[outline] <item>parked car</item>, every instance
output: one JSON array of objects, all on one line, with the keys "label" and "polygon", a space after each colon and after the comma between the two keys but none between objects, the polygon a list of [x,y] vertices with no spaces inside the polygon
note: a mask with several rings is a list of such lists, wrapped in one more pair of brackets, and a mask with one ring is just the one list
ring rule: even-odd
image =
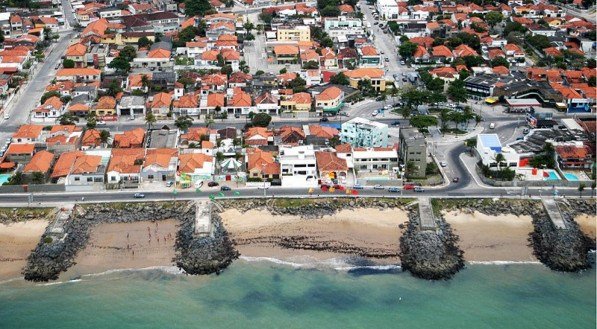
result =
[{"label": "parked car", "polygon": [[330,188],[330,186],[326,184],[323,184],[319,187],[323,190],[325,190]]},{"label": "parked car", "polygon": [[145,194],[141,193],[135,193],[133,197],[136,198],[145,198]]},{"label": "parked car", "polygon": [[377,184],[379,185],[375,185],[373,188],[373,189],[378,190],[384,190],[385,188],[381,185]]},{"label": "parked car", "polygon": [[496,125],[494,124],[496,123],[490,123],[489,128],[490,129],[494,129]]},{"label": "parked car", "polygon": [[106,124],[106,122],[101,120],[96,122],[96,126],[105,126]]},{"label": "parked car", "polygon": [[214,181],[211,181],[207,183],[208,187],[214,187],[219,185],[220,184]]},{"label": "parked car", "polygon": [[400,63],[401,65],[405,65],[406,64],[404,60],[401,60]]},{"label": "parked car", "polygon": [[443,161],[441,161],[440,164],[441,167],[447,167],[447,162]]},{"label": "parked car", "polygon": [[330,120],[326,117],[323,117],[318,120],[321,122],[327,122]]},{"label": "parked car", "polygon": [[416,186],[413,184],[405,184],[403,187],[404,190],[414,190]]},{"label": "parked car", "polygon": [[357,190],[361,190],[365,188],[361,185],[357,185],[359,184],[355,185],[354,184],[353,189]]},{"label": "parked car", "polygon": [[170,187],[174,185],[172,184],[175,182],[171,181],[167,181],[166,183],[166,187]]},{"label": "parked car", "polygon": [[395,121],[391,123],[391,126],[400,126],[400,121]]},{"label": "parked car", "polygon": [[415,192],[423,192],[425,191],[424,188],[420,187],[421,186],[416,186],[414,189]]},{"label": "parked car", "polygon": [[231,188],[227,186],[221,186],[220,189],[222,191],[231,191]]},{"label": "parked car", "polygon": [[374,112],[373,111],[371,115],[374,117],[376,117],[378,115],[378,111],[376,109]]},{"label": "parked car", "polygon": [[401,190],[397,187],[390,187],[389,189],[388,187],[388,192],[396,193],[400,191]]},{"label": "parked car", "polygon": [[452,181],[455,183],[458,183],[459,181],[459,177],[454,177]]},{"label": "parked car", "polygon": [[523,131],[524,136],[525,135],[529,133],[529,128],[524,128]]}]

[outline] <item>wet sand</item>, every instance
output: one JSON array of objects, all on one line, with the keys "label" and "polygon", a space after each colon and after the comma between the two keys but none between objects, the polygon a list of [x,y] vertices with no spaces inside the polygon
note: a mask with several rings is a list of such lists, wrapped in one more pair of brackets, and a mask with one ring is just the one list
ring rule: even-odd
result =
[{"label": "wet sand", "polygon": [[264,210],[251,210],[245,213],[241,213],[235,209],[229,209],[221,214],[223,222],[230,235],[238,243],[237,248],[241,255],[247,257],[267,257],[300,263],[315,260],[321,261],[336,258],[347,258],[360,254],[369,254],[369,258],[380,264],[394,263],[398,262],[399,239],[401,235],[398,225],[407,221],[407,212],[398,209],[392,210],[366,209],[350,210],[342,210],[333,216],[329,216],[319,219],[302,219],[297,216],[275,216]]},{"label": "wet sand", "polygon": [[596,225],[597,219],[595,215],[580,215],[574,218],[574,219],[579,225],[582,232],[588,236],[593,239],[596,239]]},{"label": "wet sand", "polygon": [[63,279],[70,279],[84,274],[99,273],[110,270],[135,268],[133,269],[161,266],[173,266],[172,260],[175,253],[174,246],[179,222],[175,220],[166,220],[157,222],[143,221],[131,223],[122,223],[100,224],[92,229],[87,246],[77,256],[75,260],[76,264],[65,273],[59,276]]},{"label": "wet sand", "polygon": [[48,222],[44,220],[32,220],[30,221],[17,222],[8,224],[0,224],[0,281],[18,277],[22,277],[21,272],[31,251],[35,248],[44,232]]},{"label": "wet sand", "polygon": [[529,245],[528,239],[529,233],[533,231],[532,220],[530,216],[503,215],[497,216],[490,216],[476,212],[469,214],[454,211],[444,213],[444,217],[448,223],[450,223],[455,232],[460,238],[459,246],[465,252],[464,257],[466,261],[481,261],[485,262],[494,261],[538,261],[532,254],[533,250]]}]

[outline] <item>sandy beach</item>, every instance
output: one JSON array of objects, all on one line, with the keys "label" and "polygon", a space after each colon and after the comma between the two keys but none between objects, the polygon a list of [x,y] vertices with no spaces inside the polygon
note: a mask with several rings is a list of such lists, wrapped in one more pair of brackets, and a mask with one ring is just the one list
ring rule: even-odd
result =
[{"label": "sandy beach", "polygon": [[157,222],[143,221],[131,223],[123,223],[101,224],[93,228],[87,246],[76,257],[76,264],[60,277],[64,279],[69,279],[84,274],[99,273],[109,270],[135,268],[144,268],[158,266],[173,266],[172,260],[175,253],[174,247],[178,221],[174,220],[167,220]]},{"label": "sandy beach", "polygon": [[396,255],[399,249],[399,239],[401,234],[398,225],[407,221],[407,214],[404,210],[394,209],[385,210],[373,209],[343,210],[334,215],[318,219],[302,219],[297,216],[275,216],[264,210],[252,210],[242,213],[235,209],[229,209],[221,214],[224,225],[232,237],[238,243],[237,248],[243,257],[270,257],[287,261],[303,263],[315,260],[321,261],[336,258],[343,258],[361,254],[366,254],[377,263],[395,263],[399,260]]},{"label": "sandy beach", "polygon": [[593,215],[580,215],[574,218],[574,219],[579,225],[582,232],[588,236],[593,239],[596,239],[596,223],[597,221],[595,216]]},{"label": "sandy beach", "polygon": [[444,212],[444,217],[448,223],[450,223],[455,232],[460,238],[459,246],[465,252],[464,257],[466,261],[537,261],[532,253],[533,249],[529,246],[528,237],[533,228],[531,216],[502,215],[498,216],[490,216],[477,212],[471,214],[467,214],[456,211]]},{"label": "sandy beach", "polygon": [[22,276],[21,273],[22,268],[25,266],[27,258],[39,241],[48,223],[46,220],[33,220],[29,221],[18,222],[7,224],[0,224],[0,280],[4,280]]}]

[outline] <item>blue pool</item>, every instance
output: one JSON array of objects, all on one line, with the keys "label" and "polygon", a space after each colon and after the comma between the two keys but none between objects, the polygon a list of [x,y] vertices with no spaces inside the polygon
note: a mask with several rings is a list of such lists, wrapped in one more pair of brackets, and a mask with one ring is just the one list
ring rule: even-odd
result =
[{"label": "blue pool", "polygon": [[544,178],[544,180],[559,180],[560,178],[555,171],[549,171],[549,176]]},{"label": "blue pool", "polygon": [[2,185],[7,182],[8,182],[11,176],[11,174],[0,174],[0,185]]},{"label": "blue pool", "polygon": [[565,176],[566,180],[571,181],[577,181],[579,180],[577,176],[575,174],[571,173],[564,173],[564,178]]}]

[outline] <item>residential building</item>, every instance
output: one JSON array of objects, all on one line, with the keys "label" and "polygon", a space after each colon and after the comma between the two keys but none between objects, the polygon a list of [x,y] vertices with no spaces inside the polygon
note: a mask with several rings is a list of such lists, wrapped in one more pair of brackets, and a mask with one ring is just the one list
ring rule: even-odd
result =
[{"label": "residential building", "polygon": [[398,18],[399,14],[399,9],[398,4],[396,1],[392,0],[378,0],[375,5],[378,13],[379,13],[380,17],[386,20],[394,20]]},{"label": "residential building", "polygon": [[113,149],[112,153],[106,173],[106,188],[129,188],[138,187],[141,175],[141,169],[144,161],[145,153],[145,148],[131,148],[127,149]]},{"label": "residential building", "polygon": [[318,173],[322,184],[346,184],[347,177],[348,173],[348,167],[346,159],[340,158],[335,152],[323,151],[315,152]]},{"label": "residential building", "polygon": [[573,142],[571,143],[559,143],[555,146],[555,150],[558,164],[561,169],[590,169],[594,163],[590,147],[585,145],[581,142]]},{"label": "residential building", "polygon": [[140,148],[144,146],[145,130],[142,128],[134,128],[136,129],[129,130],[122,133],[116,134],[114,136],[114,148]]},{"label": "residential building", "polygon": [[141,172],[141,177],[142,181],[175,181],[178,164],[178,150],[173,148],[160,148],[158,149],[148,149],[146,153],[145,160]]},{"label": "residential building", "polygon": [[[501,169],[507,167],[514,169],[518,167],[520,160],[520,155],[512,148],[507,146],[503,147],[497,134],[479,134],[477,137],[476,149],[481,159],[482,164],[488,166],[490,169],[495,170]],[[502,154],[505,160],[500,164],[497,163],[496,158],[498,154]]]},{"label": "residential building", "polygon": [[399,136],[400,141],[399,152],[399,158],[408,170],[411,165],[408,164],[412,162],[412,171],[407,170],[406,174],[409,178],[426,177],[427,157],[426,143],[424,135],[414,128],[406,128],[400,129]]},{"label": "residential building", "polygon": [[388,125],[381,123],[358,117],[343,123],[341,127],[340,140],[345,143],[349,143],[354,147],[386,147],[388,144]]},{"label": "residential building", "polygon": [[282,26],[277,28],[277,42],[286,42],[291,41],[295,42],[304,41],[310,41],[311,39],[310,30],[309,26]]},{"label": "residential building", "polygon": [[358,69],[344,71],[344,74],[349,78],[350,86],[354,88],[358,88],[359,86],[358,82],[364,80],[370,80],[373,88],[377,91],[384,91],[386,87],[385,84],[385,75],[383,69],[373,68],[356,68]]},{"label": "residential building", "polygon": [[280,163],[276,162],[272,152],[264,151],[258,148],[247,148],[246,159],[248,175],[249,178],[260,178],[266,180],[279,179],[280,175]]},{"label": "residential building", "polygon": [[303,145],[299,146],[279,146],[279,160],[281,168],[282,182],[282,186],[287,187],[313,187],[317,185],[317,176],[316,159],[314,149],[312,145]]},{"label": "residential building", "polygon": [[324,17],[324,30],[332,39],[337,38],[337,39],[346,38],[350,35],[364,35],[365,33],[363,24],[362,19],[343,16],[337,17]]},{"label": "residential building", "polygon": [[146,114],[146,107],[145,98],[142,96],[127,95],[122,97],[116,107],[116,109],[118,116],[129,116],[134,119],[137,115],[139,117],[144,117]]},{"label": "residential building", "polygon": [[109,152],[107,156],[87,154],[78,155],[75,160],[66,177],[65,185],[88,186],[102,186],[103,188],[106,166],[109,160]]},{"label": "residential building", "polygon": [[181,182],[189,184],[205,180],[211,180],[214,172],[215,165],[215,161],[214,157],[201,153],[185,153],[179,155],[178,173],[179,173]]},{"label": "residential building", "polygon": [[[41,184],[45,183],[49,176],[49,173],[53,163],[54,163],[54,154],[47,151],[43,150],[34,154],[30,161],[26,164],[22,171],[23,176],[24,174],[25,181],[34,183]],[[40,175],[40,178],[35,176]]]},{"label": "residential building", "polygon": [[396,174],[398,167],[398,153],[397,146],[390,147],[357,147],[353,148],[351,153],[347,153],[344,157],[347,155],[351,158],[355,170],[362,172],[366,171],[371,172],[378,172],[390,174]]}]

